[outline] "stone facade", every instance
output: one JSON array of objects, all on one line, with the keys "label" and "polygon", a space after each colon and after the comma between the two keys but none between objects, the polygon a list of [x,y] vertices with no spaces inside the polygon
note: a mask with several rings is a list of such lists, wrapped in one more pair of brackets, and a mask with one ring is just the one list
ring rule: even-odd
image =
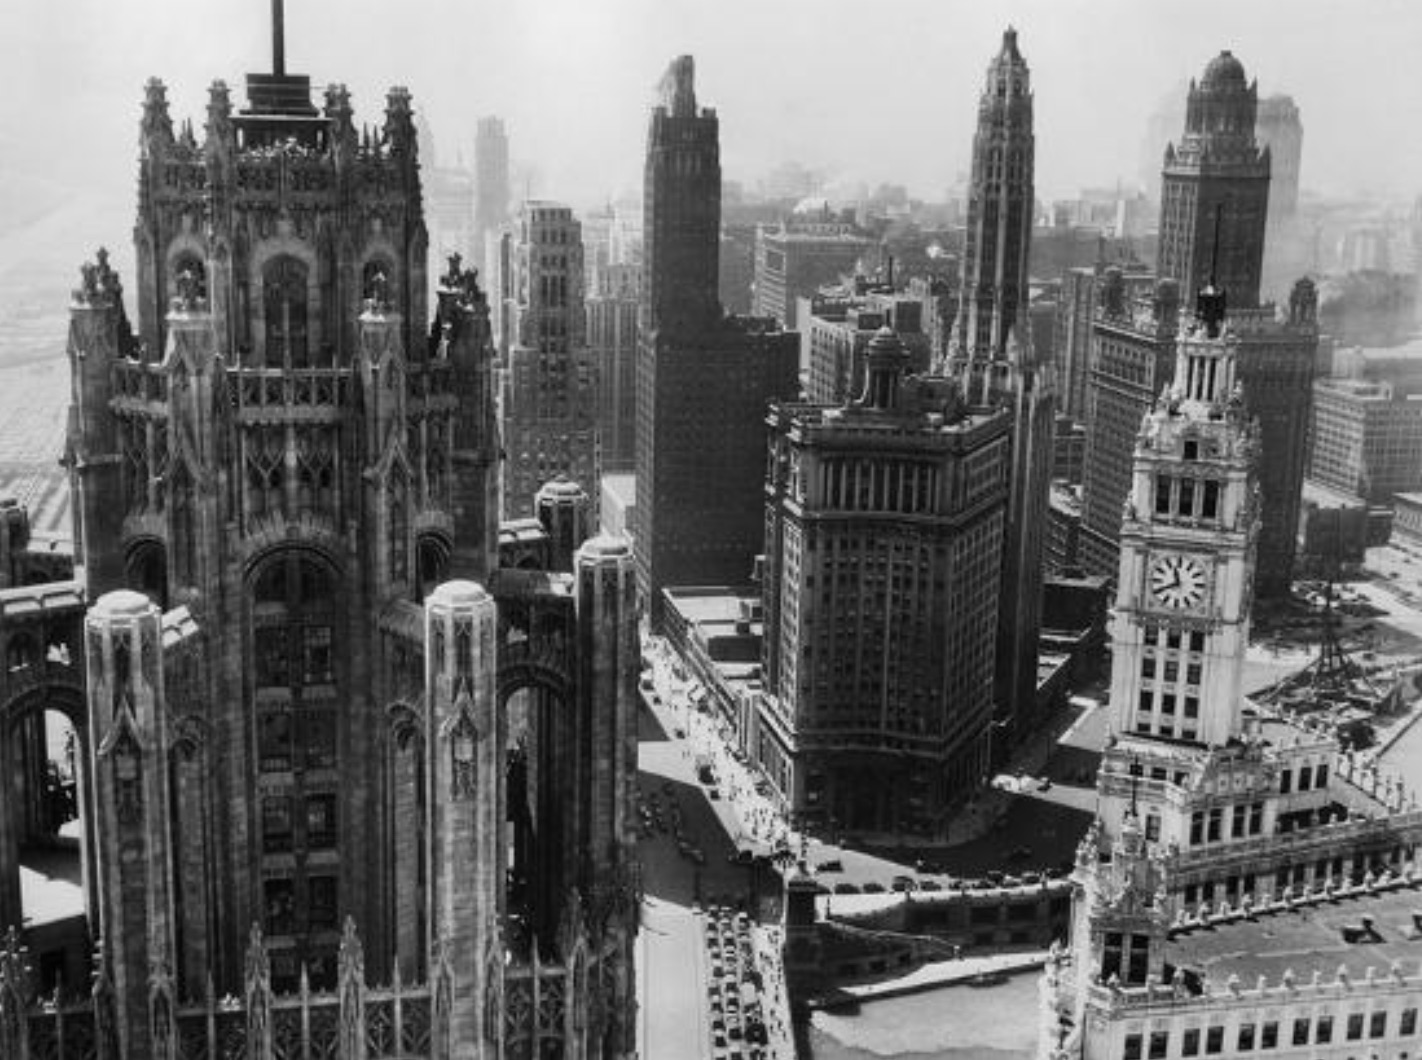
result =
[{"label": "stone facade", "polygon": [[765,485],[764,682],[753,757],[781,787],[781,795],[806,827],[844,833],[938,836],[988,768],[992,717],[992,666],[1011,452],[1007,411],[964,406],[955,380],[903,376],[910,355],[896,334],[883,327],[867,347],[863,394],[847,406],[772,405],[770,466]]},{"label": "stone facade", "polygon": [[[1415,1036],[1422,986],[1397,963],[1405,952],[1415,956],[1416,925],[1397,923],[1400,910],[1413,907],[1422,813],[1401,783],[1347,754],[1326,730],[1250,702],[1242,695],[1242,676],[1264,519],[1257,472],[1264,430],[1251,412],[1243,364],[1244,337],[1231,329],[1222,293],[1208,287],[1198,296],[1196,317],[1178,336],[1173,380],[1141,422],[1121,534],[1112,658],[1113,731],[1098,777],[1099,815],[1077,853],[1070,946],[1054,954],[1042,981],[1042,1060],[1143,1060],[1147,1057],[1241,1055],[1265,1048],[1298,1057],[1344,1057],[1399,1044]],[[1365,963],[1375,954],[1393,962],[1386,978]]]},{"label": "stone facade", "polygon": [[[490,309],[473,273],[452,258],[428,317],[420,179],[409,93],[392,89],[379,134],[358,134],[344,88],[327,89],[323,111],[310,105],[308,80],[280,71],[249,77],[249,108],[235,114],[223,83],[212,86],[204,139],[174,129],[161,83],[147,86],[141,140],[136,329],[129,324],[120,283],[101,251],[74,294],[68,347],[73,381],[68,448],[80,577],[33,590],[58,669],[36,659],[24,687],[4,678],[2,741],[36,704],[56,705],[74,718],[81,748],[86,901],[96,953],[91,1004],[39,1006],[18,939],[0,962],[0,1055],[24,1059],[47,1034],[97,1042],[97,1055],[125,1060],[242,1050],[242,1056],[437,1057],[629,1056],[634,1050],[633,947],[639,890],[631,823],[638,643],[633,561],[626,541],[590,539],[587,494],[572,486],[539,497],[538,546],[505,557],[498,542]],[[18,924],[16,846],[0,828],[0,921]],[[0,821],[17,820],[19,787],[5,788]],[[0,638],[38,627],[3,611]]]}]

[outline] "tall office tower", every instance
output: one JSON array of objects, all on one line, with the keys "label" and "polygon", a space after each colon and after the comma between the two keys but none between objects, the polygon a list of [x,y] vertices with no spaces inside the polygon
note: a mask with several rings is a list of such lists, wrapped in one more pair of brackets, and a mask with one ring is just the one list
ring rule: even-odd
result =
[{"label": "tall office tower", "polygon": [[636,428],[635,406],[641,266],[633,264],[611,264],[603,267],[589,289],[585,304],[587,344],[597,381],[597,424],[604,472],[629,472],[634,469]]},{"label": "tall office tower", "polygon": [[534,494],[547,482],[563,476],[596,493],[601,471],[596,427],[597,385],[593,358],[586,344],[581,227],[568,206],[540,201],[525,202],[519,216],[517,242],[513,250],[514,336],[502,374],[500,419],[505,457],[502,472],[503,515],[505,519],[532,515]]},{"label": "tall office tower", "polygon": [[[162,83],[148,82],[141,123],[135,337],[107,256],[85,266],[71,306],[69,456],[82,580],[34,587],[0,618],[0,636],[16,661],[21,633],[32,639],[28,668],[1,673],[0,923],[22,927],[15,828],[20,806],[39,796],[10,774],[16,718],[55,705],[75,722],[88,937],[60,960],[94,988],[92,1005],[66,1009],[60,1041],[53,1012],[30,1011],[25,961],[9,946],[0,965],[0,1055],[28,1056],[25,1040],[127,1060],[184,1055],[380,1055],[626,1057],[634,1052],[636,885],[631,820],[638,654],[634,572],[626,542],[592,540],[543,571],[496,570],[496,455],[488,307],[473,273],[452,260],[427,318],[425,232],[411,99],[403,88],[389,91],[379,136],[361,141],[346,88],[332,84],[317,110],[308,78],[285,73],[278,2],[274,73],[248,77],[248,108],[235,113],[223,82],[211,86],[203,139],[175,130]],[[517,719],[505,705],[520,690],[551,707]]]},{"label": "tall office tower", "polygon": [[1052,462],[1054,399],[1049,346],[1033,344],[1028,313],[1028,263],[1033,217],[1034,145],[1030,72],[1019,50],[1015,30],[1006,30],[1000,52],[990,65],[979,103],[969,194],[962,297],[947,360],[971,402],[1008,404],[1013,408],[1012,457],[996,665],[996,695],[999,720],[1012,740],[1031,728],[1035,712],[1043,550]]},{"label": "tall office tower", "polygon": [[1297,211],[1303,131],[1299,110],[1291,96],[1275,94],[1259,102],[1256,115],[1255,136],[1260,145],[1269,151],[1271,176],[1268,209],[1270,228],[1293,217]]},{"label": "tall office tower", "polygon": [[798,337],[766,318],[723,318],[717,298],[720,198],[718,122],[714,110],[696,108],[693,59],[686,55],[673,62],[661,84],[660,102],[651,115],[645,172],[642,307],[636,383],[636,555],[640,588],[656,626],[662,614],[660,591],[666,585],[745,584],[763,544],[764,411],[767,402],[798,393]]},{"label": "tall office tower", "polygon": [[1173,376],[1180,290],[1173,280],[1158,281],[1150,274],[1126,274],[1117,266],[1108,267],[1096,283],[1096,304],[1093,310],[1090,363],[1085,390],[1087,432],[1083,465],[1082,512],[1079,545],[1079,561],[1088,574],[1114,578],[1119,568],[1119,543],[1123,505],[1129,491],[1132,472],[1131,455],[1143,416]]},{"label": "tall office tower", "polygon": [[486,268],[491,242],[504,224],[508,221],[511,203],[508,140],[503,121],[496,116],[479,119],[476,129],[474,188],[474,224],[476,244],[472,250],[477,267]]},{"label": "tall office tower", "polygon": [[1266,295],[1282,295],[1294,279],[1316,267],[1312,261],[1312,241],[1315,234],[1301,223],[1297,213],[1303,133],[1299,110],[1293,99],[1287,95],[1275,94],[1259,102],[1256,120],[1256,140],[1269,151],[1271,174],[1262,283]]},{"label": "tall office tower", "polygon": [[993,716],[993,650],[1000,600],[1011,447],[1011,411],[965,406],[954,380],[905,376],[910,354],[897,335],[885,326],[870,341],[860,396],[843,404],[781,404],[770,409],[771,459],[765,486],[765,687],[755,732],[746,744],[806,826],[823,831],[929,837],[942,835],[949,818],[988,770]]},{"label": "tall office tower", "polygon": [[1211,282],[1226,291],[1233,307],[1247,309],[1259,306],[1271,168],[1270,151],[1256,142],[1257,84],[1246,82],[1244,66],[1227,50],[1209,62],[1200,81],[1190,83],[1185,126],[1181,140],[1166,147],[1163,171],[1157,273],[1180,283],[1183,304],[1189,305],[1198,291]]}]

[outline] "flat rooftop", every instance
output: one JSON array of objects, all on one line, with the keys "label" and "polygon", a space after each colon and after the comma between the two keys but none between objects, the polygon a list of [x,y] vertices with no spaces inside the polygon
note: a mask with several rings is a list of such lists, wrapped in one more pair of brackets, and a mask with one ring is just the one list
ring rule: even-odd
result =
[{"label": "flat rooftop", "polygon": [[[1308,982],[1316,971],[1326,981],[1332,981],[1341,965],[1353,976],[1360,979],[1371,966],[1379,978],[1388,974],[1393,961],[1413,969],[1422,953],[1422,933],[1415,918],[1422,915],[1422,879],[1381,884],[1371,891],[1359,888],[1346,895],[1302,901],[1290,907],[1272,907],[1244,916],[1173,930],[1165,952],[1166,963],[1197,972],[1214,987],[1223,988],[1232,976],[1238,976],[1241,986],[1252,989],[1261,975],[1274,985],[1290,969],[1299,982]],[[1371,930],[1364,929],[1364,917],[1370,918]]]}]

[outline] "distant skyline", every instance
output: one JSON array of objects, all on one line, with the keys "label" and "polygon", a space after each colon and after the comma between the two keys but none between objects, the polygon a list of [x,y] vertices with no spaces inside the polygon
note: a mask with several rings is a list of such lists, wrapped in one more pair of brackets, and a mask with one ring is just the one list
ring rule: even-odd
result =
[{"label": "distant skyline", "polygon": [[[902,0],[886,9],[851,1],[542,0],[536,3],[442,0],[378,6],[368,0],[287,0],[287,70],[311,75],[315,90],[334,80],[350,85],[358,122],[378,123],[387,87],[407,84],[433,129],[442,161],[471,161],[475,121],[486,114],[506,119],[513,158],[538,174],[532,193],[582,206],[640,188],[646,123],[657,80],[674,55],[696,57],[698,100],[720,112],[724,176],[747,184],[792,159],[848,183],[905,183],[913,196],[939,201],[968,164],[978,91],[1007,24],[1016,27],[1035,85],[1038,196],[1071,197],[1082,187],[1136,180],[1149,116],[1165,94],[1194,76],[1223,48],[1235,52],[1264,95],[1287,92],[1300,106],[1305,130],[1302,182],[1305,190],[1409,199],[1422,193],[1422,95],[1410,64],[1384,58],[1414,55],[1422,41],[1422,5],[1410,0],[1202,1],[1168,5],[1127,0],[1022,0],[993,4],[956,0]],[[89,191],[130,194],[143,83],[152,75],[166,81],[174,120],[191,118],[200,135],[209,82],[225,78],[240,106],[245,73],[270,70],[270,4],[264,0],[8,1],[0,58],[9,90],[0,95],[0,167]]]}]

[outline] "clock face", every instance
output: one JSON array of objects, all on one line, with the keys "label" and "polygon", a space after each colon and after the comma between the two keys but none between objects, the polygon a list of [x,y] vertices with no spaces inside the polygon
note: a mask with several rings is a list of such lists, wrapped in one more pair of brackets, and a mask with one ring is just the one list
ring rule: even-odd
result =
[{"label": "clock face", "polygon": [[1198,606],[1205,597],[1207,578],[1205,568],[1198,559],[1179,555],[1165,555],[1155,560],[1150,569],[1150,587],[1155,599],[1164,605],[1176,609],[1182,609]]}]

